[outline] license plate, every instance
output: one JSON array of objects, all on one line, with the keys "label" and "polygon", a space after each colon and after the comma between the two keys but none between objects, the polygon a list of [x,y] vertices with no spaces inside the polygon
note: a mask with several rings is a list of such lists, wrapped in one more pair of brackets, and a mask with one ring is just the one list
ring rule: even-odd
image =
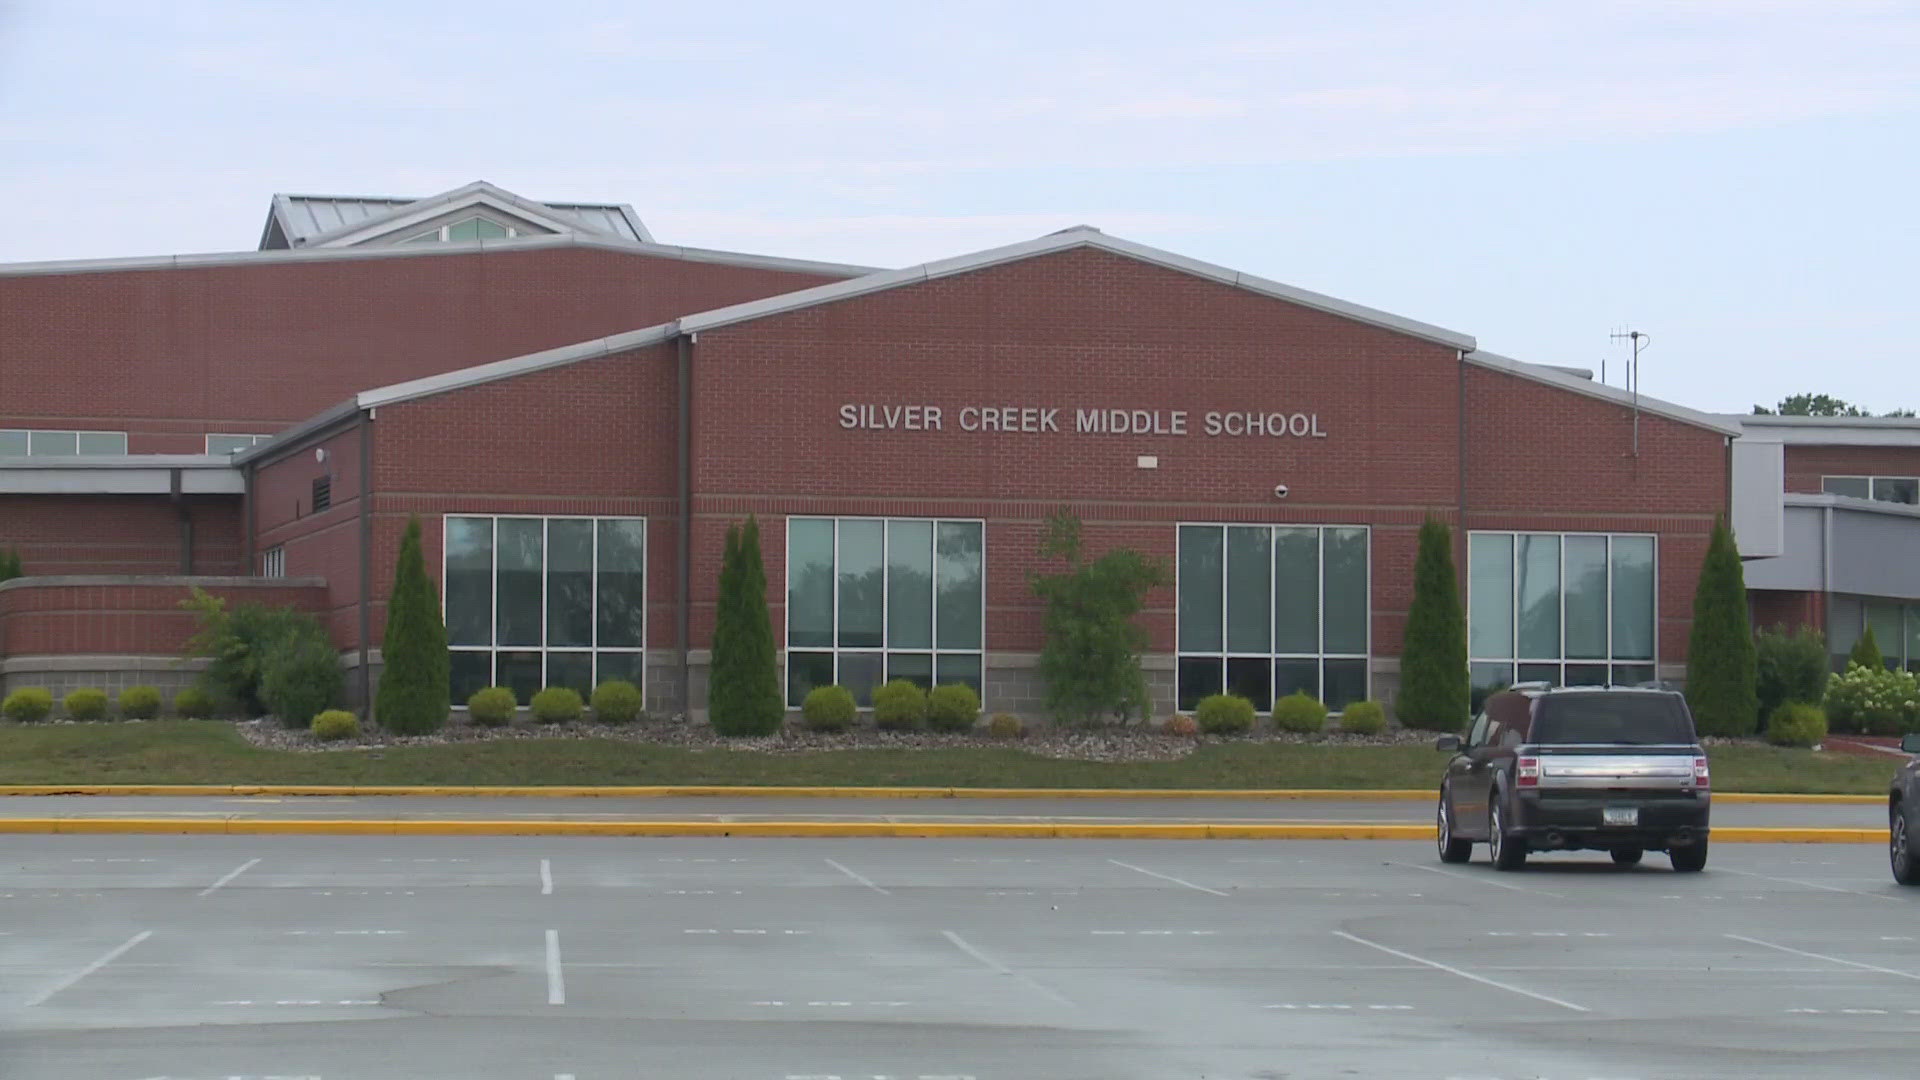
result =
[{"label": "license plate", "polygon": [[1603,808],[1603,825],[1610,826],[1638,826],[1638,807],[1618,807],[1610,806]]}]

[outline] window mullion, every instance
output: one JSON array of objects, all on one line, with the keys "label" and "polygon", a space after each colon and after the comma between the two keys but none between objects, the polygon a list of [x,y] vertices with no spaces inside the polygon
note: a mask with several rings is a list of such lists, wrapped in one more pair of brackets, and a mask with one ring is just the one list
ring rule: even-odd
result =
[{"label": "window mullion", "polygon": [[833,534],[831,568],[830,576],[833,614],[829,647],[831,648],[833,685],[840,685],[840,676],[838,668],[839,657],[840,583],[840,517],[831,518]]},{"label": "window mullion", "polygon": [[888,667],[888,651],[890,644],[890,533],[891,519],[882,518],[881,522],[882,630],[880,646],[882,665],[880,680],[883,685],[886,681],[889,674]]}]

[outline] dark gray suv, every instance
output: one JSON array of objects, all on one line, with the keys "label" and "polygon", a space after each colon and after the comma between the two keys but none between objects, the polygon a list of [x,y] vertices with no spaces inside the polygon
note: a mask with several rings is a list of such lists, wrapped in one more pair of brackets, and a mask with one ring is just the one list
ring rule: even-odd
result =
[{"label": "dark gray suv", "polygon": [[1532,850],[1606,850],[1619,865],[1637,865],[1646,850],[1666,851],[1676,872],[1700,871],[1708,858],[1710,799],[1709,766],[1682,695],[1666,690],[1592,687],[1558,688],[1525,683],[1490,696],[1467,737],[1441,736],[1436,748],[1453,753],[1440,789],[1437,814],[1439,856],[1446,863],[1467,862],[1475,842],[1487,842],[1496,869],[1519,870]]},{"label": "dark gray suv", "polygon": [[[1920,885],[1920,856],[1914,849],[1916,836],[1920,836],[1920,756],[1909,760],[1896,774],[1891,787],[1889,799],[1889,852],[1892,876],[1901,885]],[[1920,754],[1920,734],[1908,734],[1902,740],[1901,749],[1909,754]]]}]

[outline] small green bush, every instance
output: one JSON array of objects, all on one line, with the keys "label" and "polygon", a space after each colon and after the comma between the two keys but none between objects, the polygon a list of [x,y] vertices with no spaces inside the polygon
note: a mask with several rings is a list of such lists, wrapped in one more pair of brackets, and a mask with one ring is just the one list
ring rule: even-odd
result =
[{"label": "small green bush", "polygon": [[1252,730],[1255,714],[1253,703],[1246,698],[1230,694],[1215,694],[1202,699],[1195,708],[1194,715],[1200,730],[1210,735],[1232,736],[1244,734]]},{"label": "small green bush", "polygon": [[991,717],[987,726],[989,734],[994,738],[1011,740],[1021,738],[1025,733],[1025,725],[1019,717],[1008,713],[998,713]]},{"label": "small green bush", "polygon": [[1764,727],[1780,705],[1786,702],[1819,702],[1823,697],[1830,673],[1828,653],[1824,638],[1818,630],[1802,628],[1791,634],[1782,629],[1759,631],[1754,637],[1756,660],[1756,687],[1760,710],[1756,720],[1757,727]]},{"label": "small green bush", "polygon": [[1386,725],[1385,711],[1381,703],[1369,700],[1349,703],[1341,714],[1341,731],[1358,735],[1376,735],[1383,731]]},{"label": "small green bush", "polygon": [[536,693],[530,701],[530,710],[537,721],[549,724],[580,720],[584,710],[584,704],[578,692],[570,688],[560,687],[548,687]]},{"label": "small green bush", "polygon": [[118,708],[123,717],[134,720],[143,720],[154,719],[159,715],[162,705],[162,697],[159,689],[149,686],[134,686],[123,690],[118,697]]},{"label": "small green bush", "polygon": [[616,724],[633,723],[643,714],[643,698],[640,690],[631,683],[623,680],[610,680],[597,687],[592,694],[591,703],[595,719],[603,723]]},{"label": "small green bush", "polygon": [[51,713],[54,701],[51,692],[43,688],[33,687],[24,687],[10,693],[0,705],[0,714],[9,720],[17,722],[35,722],[43,720]]},{"label": "small green bush", "polygon": [[802,704],[802,714],[808,728],[815,731],[844,731],[851,725],[856,714],[857,707],[851,692],[842,686],[830,685],[815,688],[808,693]]},{"label": "small green bush", "polygon": [[183,718],[194,719],[205,719],[214,715],[215,703],[211,695],[205,690],[198,687],[188,687],[176,693],[173,702],[174,713]]},{"label": "small green bush", "polygon": [[512,689],[504,686],[491,686],[477,691],[470,696],[467,703],[470,721],[476,725],[490,727],[504,726],[510,723],[517,712],[518,702]]},{"label": "small green bush", "polygon": [[1177,737],[1190,738],[1198,735],[1200,730],[1197,721],[1190,715],[1177,713],[1168,719],[1164,727],[1164,732],[1169,735]]},{"label": "small green bush", "polygon": [[896,731],[910,730],[919,727],[925,719],[928,707],[926,691],[916,683],[905,679],[895,679],[876,689],[873,694],[875,721],[877,727],[883,730]]},{"label": "small green bush", "polygon": [[1296,692],[1278,700],[1274,705],[1273,714],[1276,730],[1298,733],[1317,733],[1323,730],[1328,712],[1327,707],[1317,699],[1303,692]]},{"label": "small green bush", "polygon": [[1824,710],[1818,705],[1788,701],[1778,706],[1770,719],[1766,734],[1767,741],[1777,746],[1812,747],[1823,741],[1827,732],[1827,718]]},{"label": "small green bush", "polygon": [[263,660],[259,696],[270,712],[289,728],[307,728],[314,716],[334,705],[340,698],[344,680],[337,653],[329,642],[315,639],[286,639],[274,644]]},{"label": "small green bush", "polygon": [[359,732],[358,718],[352,713],[340,710],[328,710],[319,713],[312,720],[310,728],[312,734],[317,738],[324,741],[335,741],[355,737]]},{"label": "small green bush", "polygon": [[1850,652],[1850,662],[1859,664],[1870,669],[1884,667],[1885,663],[1883,652],[1877,642],[1873,626],[1868,624]]},{"label": "small green bush", "polygon": [[75,689],[67,694],[63,701],[63,707],[67,716],[72,720],[91,721],[103,719],[107,715],[109,702],[106,693],[102,690],[90,688]]},{"label": "small green bush", "polygon": [[1911,673],[1864,666],[1850,661],[1845,672],[1832,676],[1827,686],[1824,705],[1832,731],[1887,736],[1914,730],[1920,723],[1920,685]]},{"label": "small green bush", "polygon": [[963,683],[949,683],[937,686],[927,696],[927,719],[932,729],[948,732],[968,732],[977,724],[981,708],[979,696],[970,685]]}]

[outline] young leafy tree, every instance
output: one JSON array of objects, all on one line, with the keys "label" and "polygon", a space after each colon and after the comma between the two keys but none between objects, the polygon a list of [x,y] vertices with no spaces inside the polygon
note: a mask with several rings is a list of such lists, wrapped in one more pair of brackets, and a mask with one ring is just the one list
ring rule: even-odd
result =
[{"label": "young leafy tree", "polygon": [[0,582],[24,576],[24,572],[20,556],[17,550],[10,548],[0,554]]},{"label": "young leafy tree", "polygon": [[1752,734],[1758,709],[1756,658],[1742,568],[1733,534],[1722,516],[1715,524],[1695,594],[1685,694],[1699,732],[1704,735],[1736,736]]},{"label": "young leafy tree", "polygon": [[1400,694],[1395,708],[1401,721],[1408,726],[1451,732],[1463,730],[1471,703],[1465,624],[1451,548],[1451,532],[1445,524],[1429,516],[1420,529],[1412,594],[1402,648]]},{"label": "young leafy tree", "polygon": [[450,709],[450,657],[437,592],[424,566],[419,518],[414,517],[409,523],[400,548],[383,643],[383,665],[375,702],[374,717],[380,725],[395,733],[418,734],[434,732],[444,725]]},{"label": "young leafy tree", "polygon": [[1849,660],[1870,670],[1880,670],[1885,667],[1884,654],[1879,646],[1872,626],[1868,625],[1850,653]]},{"label": "young leafy tree", "polygon": [[750,516],[745,525],[728,527],[709,678],[709,711],[711,724],[718,733],[731,736],[763,736],[778,733],[784,720],[785,703],[779,682],[775,645],[766,596],[767,585],[757,518]]},{"label": "young leafy tree", "polygon": [[1049,518],[1041,547],[1041,556],[1064,560],[1068,567],[1061,573],[1032,575],[1031,584],[1036,595],[1046,602],[1046,639],[1038,665],[1047,684],[1046,705],[1063,722],[1091,722],[1113,717],[1149,717],[1151,704],[1140,656],[1150,641],[1145,630],[1133,623],[1151,589],[1172,583],[1165,564],[1127,548],[1115,548],[1091,561],[1085,561],[1079,518],[1063,508]]}]

